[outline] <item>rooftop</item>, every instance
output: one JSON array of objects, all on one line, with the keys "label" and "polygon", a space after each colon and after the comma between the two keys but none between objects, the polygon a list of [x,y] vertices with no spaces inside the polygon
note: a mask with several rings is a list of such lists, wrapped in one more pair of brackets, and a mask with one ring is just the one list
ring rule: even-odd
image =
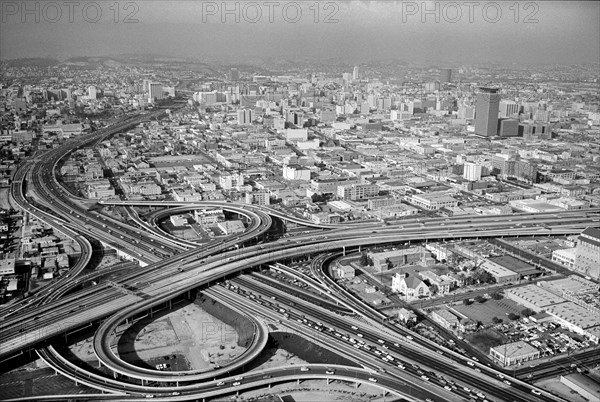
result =
[{"label": "rooftop", "polygon": [[490,349],[494,350],[498,353],[502,355],[506,358],[512,358],[520,356],[538,353],[538,350],[534,347],[523,341],[518,341],[517,342],[501,345]]},{"label": "rooftop", "polygon": [[539,272],[536,268],[529,264],[521,260],[509,255],[504,255],[504,256],[489,258],[489,260],[504,267],[520,274],[521,275],[527,275],[534,274]]}]

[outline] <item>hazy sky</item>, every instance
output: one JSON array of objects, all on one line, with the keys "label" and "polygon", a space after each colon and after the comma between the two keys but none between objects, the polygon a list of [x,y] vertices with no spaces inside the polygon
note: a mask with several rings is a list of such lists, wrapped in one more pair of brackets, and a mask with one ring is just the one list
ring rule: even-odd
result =
[{"label": "hazy sky", "polygon": [[[536,63],[569,63],[600,62],[600,2],[556,1],[519,2],[518,13],[512,1],[478,1],[476,6],[468,6],[474,2],[371,1],[250,1],[226,2],[231,14],[223,13],[222,1],[168,1],[156,0],[120,1],[118,16],[113,0],[81,1],[73,0],[72,6],[65,5],[65,0],[26,1],[24,10],[22,1],[1,0],[0,58],[87,56],[129,53],[146,53],[206,58],[224,58],[241,62],[251,57],[274,56],[290,59],[297,57],[334,57],[357,63],[376,58],[395,58],[418,61]],[[128,14],[133,14],[129,23],[123,21]]]}]

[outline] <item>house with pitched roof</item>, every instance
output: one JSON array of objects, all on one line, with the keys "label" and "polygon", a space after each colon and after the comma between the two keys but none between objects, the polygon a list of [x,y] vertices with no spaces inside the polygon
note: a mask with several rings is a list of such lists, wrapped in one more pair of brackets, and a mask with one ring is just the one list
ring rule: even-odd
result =
[{"label": "house with pitched roof", "polygon": [[398,273],[396,273],[392,278],[392,290],[405,295],[407,300],[411,300],[430,296],[430,289],[422,280],[415,276],[408,276]]}]

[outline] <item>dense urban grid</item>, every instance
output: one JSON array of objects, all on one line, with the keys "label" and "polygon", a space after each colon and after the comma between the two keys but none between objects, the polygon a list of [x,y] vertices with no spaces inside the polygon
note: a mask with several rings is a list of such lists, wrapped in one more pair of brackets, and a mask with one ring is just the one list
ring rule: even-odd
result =
[{"label": "dense urban grid", "polygon": [[2,399],[62,395],[57,399],[152,398],[273,401],[277,400],[520,401],[592,401],[600,399],[600,124],[598,64],[517,66],[461,65],[424,65],[393,60],[353,64],[337,61],[248,64],[209,64],[158,57],[123,56],[2,61],[1,65],[0,210],[0,342]]}]

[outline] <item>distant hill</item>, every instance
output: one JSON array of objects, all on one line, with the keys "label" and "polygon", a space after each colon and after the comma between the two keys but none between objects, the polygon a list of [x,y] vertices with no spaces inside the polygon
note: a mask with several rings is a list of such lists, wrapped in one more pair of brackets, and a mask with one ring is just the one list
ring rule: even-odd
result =
[{"label": "distant hill", "polygon": [[17,67],[17,68],[30,66],[41,67],[47,67],[54,66],[60,64],[59,60],[52,58],[24,58],[20,59],[9,60],[5,61],[5,64],[10,67]]}]

